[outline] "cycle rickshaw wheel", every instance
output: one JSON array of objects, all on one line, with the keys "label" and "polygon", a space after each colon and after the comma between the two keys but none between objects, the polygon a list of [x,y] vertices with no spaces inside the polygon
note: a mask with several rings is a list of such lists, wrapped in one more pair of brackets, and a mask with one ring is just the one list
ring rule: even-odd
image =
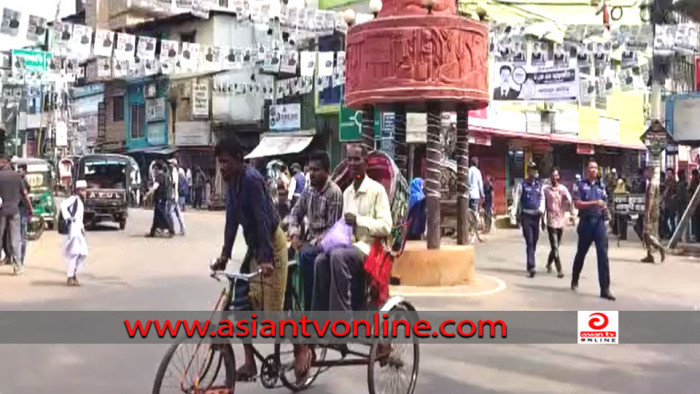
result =
[{"label": "cycle rickshaw wheel", "polygon": [[[392,350],[388,357],[378,358],[378,344],[373,344],[370,349],[367,379],[368,377],[368,390],[370,394],[382,394],[386,393],[399,394],[413,394],[415,390],[416,386],[419,368],[420,352],[419,345],[416,338],[412,338],[412,342],[402,343],[395,343],[391,344]],[[402,316],[405,312],[406,318],[410,323],[415,320],[410,316],[415,313],[411,307],[403,302],[392,308],[391,312],[399,312]]]},{"label": "cycle rickshaw wheel", "polygon": [[[307,378],[302,384],[297,384],[296,378],[293,365],[294,359],[293,343],[289,342],[282,343],[275,343],[274,348],[274,353],[276,362],[279,369],[279,376],[282,383],[285,387],[294,392],[298,392],[307,389],[316,379],[322,370],[321,367],[310,367]],[[323,362],[327,354],[327,348],[316,346],[311,348],[312,354],[312,362]]]},{"label": "cycle rickshaw wheel", "polygon": [[[172,345],[165,354],[158,369],[153,387],[152,394],[179,393],[186,393],[191,394],[202,393],[214,388],[221,389],[227,389],[233,392],[236,380],[236,371],[235,358],[231,345],[220,345],[185,343],[181,341]],[[225,375],[220,377],[222,366]]]}]

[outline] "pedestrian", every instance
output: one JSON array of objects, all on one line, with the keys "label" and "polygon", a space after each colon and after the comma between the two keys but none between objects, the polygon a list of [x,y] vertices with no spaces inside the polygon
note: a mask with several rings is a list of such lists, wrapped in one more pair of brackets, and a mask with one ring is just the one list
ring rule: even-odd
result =
[{"label": "pedestrian", "polygon": [[290,180],[288,198],[291,202],[290,208],[293,208],[306,186],[306,178],[300,164],[295,163],[291,166],[293,175]]},{"label": "pedestrian", "polygon": [[171,193],[170,210],[170,215],[177,220],[180,229],[179,234],[184,237],[185,234],[185,223],[180,204],[180,191],[181,193],[180,183],[181,177],[185,183],[186,181],[180,175],[179,166],[176,158],[169,159],[169,174],[171,178],[171,185],[172,189]]},{"label": "pedestrian", "polygon": [[[230,258],[239,226],[243,228],[243,234],[248,250],[240,268],[241,272],[256,272],[261,269],[264,282],[259,278],[250,282],[249,297],[255,311],[283,311],[287,276],[288,254],[287,239],[280,225],[281,221],[273,205],[263,177],[255,168],[244,164],[244,154],[242,145],[235,135],[229,135],[216,144],[215,153],[224,179],[228,188],[226,203],[226,218],[224,244],[220,256],[210,268],[215,271],[224,270]],[[244,381],[253,379],[258,373],[252,345],[244,344],[244,363],[236,372],[236,380]]]},{"label": "pedestrian", "polygon": [[186,169],[186,174],[188,189],[186,201],[187,206],[188,205],[193,206],[194,189],[193,184],[193,175],[192,168],[190,165],[190,167]]},{"label": "pedestrian", "polygon": [[194,178],[194,182],[193,186],[194,190],[194,199],[193,208],[197,209],[201,209],[203,204],[205,183],[206,184],[205,176],[201,168],[197,166],[195,169]]},{"label": "pedestrian", "polygon": [[543,196],[541,182],[536,178],[537,172],[536,164],[533,161],[528,166],[528,178],[519,185],[517,193],[518,209],[519,214],[526,246],[526,263],[527,272],[530,278],[534,277],[536,273],[536,264],[535,259],[536,247],[539,239],[540,223],[545,207],[545,200]]},{"label": "pedestrian", "polygon": [[[676,221],[679,223],[686,211],[689,203],[688,187],[688,183],[685,170],[678,170],[678,208]],[[686,225],[683,236],[681,238],[686,240],[686,242],[690,242],[690,225]]]},{"label": "pedestrian", "polygon": [[[700,241],[700,210],[697,206],[691,214],[691,222],[692,235],[695,241]],[[691,179],[689,185],[689,196],[691,201],[697,190],[700,185],[700,173],[697,169],[693,169],[691,173]]]},{"label": "pedestrian", "polygon": [[290,210],[290,194],[294,194],[289,189],[291,182],[291,177],[288,172],[287,166],[283,163],[280,168],[279,173],[277,180],[278,200],[278,211],[281,219],[284,220],[288,214]]},{"label": "pedestrian", "polygon": [[663,238],[667,239],[670,238],[675,231],[677,226],[677,211],[679,210],[678,203],[678,183],[676,179],[674,168],[668,168],[666,172],[665,188],[664,188],[662,204],[665,216],[663,217],[664,229]]},{"label": "pedestrian", "polygon": [[647,254],[641,261],[647,263],[654,263],[655,260],[651,250],[656,249],[660,254],[662,263],[665,259],[665,250],[659,241],[659,223],[660,209],[662,196],[659,183],[654,176],[654,168],[650,167],[647,173],[648,180],[647,184],[647,188],[645,196],[645,223],[643,235]]},{"label": "pedestrian", "polygon": [[484,193],[484,198],[482,206],[483,206],[485,219],[485,224],[484,233],[490,233],[492,221],[493,213],[493,202],[494,186],[493,188],[494,178],[491,176],[486,176],[486,180],[483,187]]},{"label": "pedestrian", "polygon": [[167,172],[167,164],[161,163],[157,163],[154,168],[155,172],[154,183],[150,190],[147,192],[146,197],[153,196],[153,203],[154,211],[152,224],[150,232],[145,236],[150,237],[155,237],[156,230],[163,229],[168,230],[168,235],[171,239],[175,234],[170,205],[172,200],[172,187],[170,177]]},{"label": "pedestrian", "polygon": [[573,196],[574,204],[579,209],[579,222],[577,231],[579,236],[576,254],[573,263],[571,288],[574,292],[578,289],[580,274],[582,270],[585,258],[591,244],[595,243],[597,259],[600,297],[614,302],[615,298],[610,289],[610,279],[608,253],[608,242],[605,222],[607,218],[607,198],[604,188],[597,182],[598,170],[598,165],[595,159],[591,158],[587,166],[587,178],[580,182],[579,189]]},{"label": "pedestrian", "polygon": [[[21,238],[20,257],[21,266],[24,267],[26,254],[27,242],[28,227],[30,216],[29,208],[27,206],[25,199],[21,199],[19,204],[20,222],[20,234]],[[22,164],[17,167],[22,177],[23,186],[28,196],[31,191],[30,185],[26,179],[27,168],[27,164]]]},{"label": "pedestrian", "polygon": [[[10,261],[13,265],[13,273],[20,276],[24,271],[24,266],[21,257],[21,228],[20,201],[24,200],[27,215],[30,219],[32,215],[32,205],[21,174],[13,170],[9,160],[6,156],[0,155],[0,197],[2,204],[0,207],[0,234],[4,235],[6,231],[9,231],[9,247],[7,251],[10,257]],[[8,241],[1,237],[0,242],[7,246]]]},{"label": "pedestrian", "polygon": [[61,214],[64,221],[66,221],[67,231],[64,247],[64,254],[68,261],[67,268],[67,286],[80,286],[77,276],[84,265],[88,254],[88,248],[86,239],[83,219],[84,213],[84,202],[86,195],[87,184],[85,180],[77,180],[75,184],[75,193],[61,203]]},{"label": "pedestrian", "polygon": [[564,226],[565,212],[571,208],[572,200],[571,196],[568,190],[560,181],[559,168],[553,167],[550,177],[551,185],[544,186],[543,191],[545,202],[545,217],[542,222],[543,229],[546,221],[546,226],[551,249],[549,254],[546,268],[548,273],[552,272],[552,263],[556,265],[558,279],[564,277],[562,269],[559,251]]},{"label": "pedestrian", "polygon": [[470,159],[471,163],[468,173],[469,195],[469,209],[478,214],[479,204],[484,196],[483,181],[481,172],[479,168],[479,162],[478,157],[473,157]]}]

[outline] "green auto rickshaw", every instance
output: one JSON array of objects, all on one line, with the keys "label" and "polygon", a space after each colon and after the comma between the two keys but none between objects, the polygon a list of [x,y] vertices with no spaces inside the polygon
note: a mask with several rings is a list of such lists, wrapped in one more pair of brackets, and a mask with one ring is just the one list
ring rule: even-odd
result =
[{"label": "green auto rickshaw", "polygon": [[30,192],[29,196],[33,207],[33,215],[32,219],[28,225],[27,236],[28,240],[36,240],[41,236],[45,227],[53,231],[56,222],[57,210],[53,192],[53,181],[56,175],[54,167],[47,160],[36,158],[13,158],[11,162],[14,169],[18,169],[22,165],[26,165],[26,179],[30,187]]}]

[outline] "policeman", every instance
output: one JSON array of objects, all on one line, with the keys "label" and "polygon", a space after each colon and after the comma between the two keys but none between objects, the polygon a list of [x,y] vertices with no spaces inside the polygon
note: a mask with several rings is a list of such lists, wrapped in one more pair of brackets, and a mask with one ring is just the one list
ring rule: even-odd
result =
[{"label": "policeman", "polygon": [[595,243],[596,249],[600,290],[600,297],[614,302],[615,298],[610,289],[610,281],[608,251],[608,243],[605,222],[608,215],[606,201],[607,197],[604,188],[597,182],[598,166],[596,160],[590,159],[587,166],[587,176],[585,180],[581,181],[578,189],[573,196],[574,203],[579,212],[578,236],[579,236],[577,251],[573,264],[571,290],[577,290],[580,275],[586,255],[592,243]]},{"label": "policeman", "polygon": [[526,244],[527,271],[531,279],[535,276],[535,256],[536,248],[539,237],[540,225],[540,221],[544,212],[544,201],[541,182],[536,177],[537,173],[536,164],[532,161],[528,166],[528,177],[520,186],[519,206],[518,211],[521,216],[521,222],[523,234]]}]

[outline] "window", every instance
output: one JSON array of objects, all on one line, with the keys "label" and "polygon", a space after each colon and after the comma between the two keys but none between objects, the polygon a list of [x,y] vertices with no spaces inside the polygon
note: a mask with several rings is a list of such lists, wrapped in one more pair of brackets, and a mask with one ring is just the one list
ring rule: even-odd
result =
[{"label": "window", "polygon": [[113,122],[124,122],[124,96],[117,96],[112,98],[113,114]]},{"label": "window", "polygon": [[130,108],[130,130],[132,139],[145,138],[146,121],[145,104],[133,104]]},{"label": "window", "polygon": [[196,33],[196,31],[190,31],[192,32],[182,33],[180,35],[180,41],[182,42],[191,43],[195,43]]}]

